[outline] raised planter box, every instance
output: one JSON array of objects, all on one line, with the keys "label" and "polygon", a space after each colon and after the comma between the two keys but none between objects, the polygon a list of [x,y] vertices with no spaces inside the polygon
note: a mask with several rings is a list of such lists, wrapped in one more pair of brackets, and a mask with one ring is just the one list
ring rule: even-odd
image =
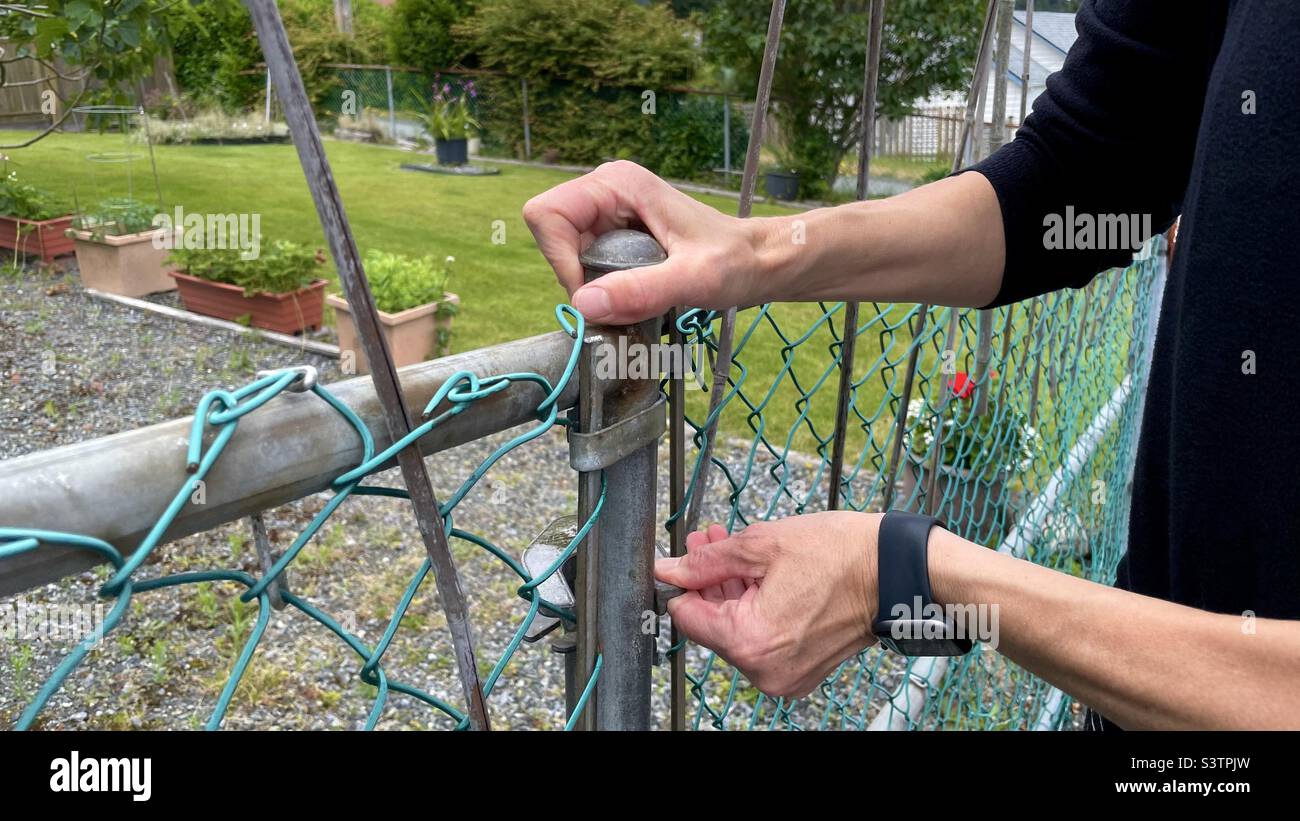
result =
[{"label": "raised planter box", "polygon": [[73,229],[69,232],[73,239],[82,283],[84,287],[104,292],[133,297],[176,289],[176,282],[169,274],[172,268],[165,263],[170,251],[166,248],[155,248],[155,238],[164,236],[165,228],[126,235],[95,237],[92,231]]},{"label": "raised planter box", "polygon": [[175,279],[182,303],[189,311],[232,321],[251,315],[252,326],[283,333],[294,333],[319,328],[322,320],[325,280],[321,279],[295,292],[274,294],[266,293],[245,296],[245,289],[230,284],[213,282],[178,272],[172,272],[168,275]]},{"label": "raised planter box", "polygon": [[[453,315],[439,315],[439,308],[445,304],[459,306],[459,296],[447,292],[442,301],[428,304],[394,314],[378,311],[381,330],[387,342],[397,367],[414,364],[448,354],[449,350],[439,349],[438,340],[440,330],[450,331]],[[336,327],[341,356],[353,351],[356,373],[369,373],[369,367],[361,347],[350,308],[346,300],[330,293],[325,299],[336,310]]]},{"label": "raised planter box", "polygon": [[26,254],[39,256],[43,262],[49,263],[56,257],[74,252],[74,240],[65,234],[71,227],[74,216],[68,215],[40,221],[28,220],[10,216],[0,216],[0,248],[18,249]]}]

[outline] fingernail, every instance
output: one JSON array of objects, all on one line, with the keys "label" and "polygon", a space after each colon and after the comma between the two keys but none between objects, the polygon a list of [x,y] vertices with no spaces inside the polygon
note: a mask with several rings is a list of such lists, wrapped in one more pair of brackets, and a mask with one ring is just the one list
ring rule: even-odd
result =
[{"label": "fingernail", "polygon": [[670,570],[675,568],[680,563],[681,557],[658,557],[655,562],[656,570]]},{"label": "fingernail", "polygon": [[578,290],[573,299],[573,305],[587,320],[598,321],[609,315],[611,311],[611,302],[609,296],[603,288],[592,286],[588,286]]}]

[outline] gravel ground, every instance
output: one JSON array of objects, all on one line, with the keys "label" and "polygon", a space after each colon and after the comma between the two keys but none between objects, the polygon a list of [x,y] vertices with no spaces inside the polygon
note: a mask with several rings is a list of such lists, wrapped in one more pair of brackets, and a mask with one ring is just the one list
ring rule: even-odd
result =
[{"label": "gravel ground", "polygon": [[[260,369],[312,363],[327,382],[340,378],[335,361],[87,297],[74,274],[42,269],[0,283],[0,460],[188,415],[207,389],[244,385]],[[125,620],[102,641],[47,704],[36,725],[45,728],[199,728],[206,722],[256,616],[256,605],[241,605],[235,584],[204,583],[135,594]],[[290,589],[347,626],[372,647],[425,555],[406,501],[371,497],[348,500],[290,566]],[[369,714],[375,690],[359,681],[360,658],[326,629],[295,609],[275,611],[222,726],[240,729],[360,729]],[[531,538],[557,517],[576,512],[577,493],[563,434],[555,430],[504,457],[455,511],[456,526],[481,535],[518,557]],[[95,606],[108,571],[100,568],[0,601],[0,727],[10,727],[75,642],[65,637],[8,637],[4,630],[22,607]],[[470,607],[481,675],[488,675],[528,610],[515,591],[521,581],[504,563],[474,545],[453,539],[452,547]],[[425,581],[384,659],[387,676],[455,704],[462,703],[450,643],[434,586]],[[564,662],[547,641],[521,645],[488,700],[495,728],[558,728],[564,726]],[[137,575],[137,579],[222,567],[260,575],[247,520],[163,545]],[[428,459],[438,494],[444,499],[512,432],[504,432]],[[719,661],[707,670],[708,707],[727,711],[726,727],[746,727],[757,693],[742,682],[732,694],[732,670]],[[830,688],[853,721],[868,718],[867,695],[896,686],[901,670],[883,663],[874,680],[857,682],[853,668]],[[329,497],[322,493],[265,513],[274,551],[284,550]],[[411,697],[392,694],[378,727],[450,729],[450,719]],[[668,726],[668,668],[665,663],[654,670],[654,714],[659,727]],[[825,711],[826,695],[818,694],[798,705],[789,717],[800,726],[817,727]],[[752,475],[747,507],[764,506],[774,487],[761,457]],[[714,481],[702,520],[720,521],[728,506],[721,480]],[[812,481],[815,461],[791,459],[794,487]],[[658,521],[667,519],[667,450],[663,451]],[[740,464],[747,444],[723,442],[720,457]],[[708,654],[688,648],[688,672],[701,677]],[[401,484],[392,471],[373,478],[376,484]],[[1004,674],[990,663],[991,682],[1004,682]],[[665,618],[659,647],[666,651],[669,624]],[[771,721],[770,701],[758,725]],[[153,298],[174,305],[174,295]],[[776,515],[794,512],[782,503]]]}]

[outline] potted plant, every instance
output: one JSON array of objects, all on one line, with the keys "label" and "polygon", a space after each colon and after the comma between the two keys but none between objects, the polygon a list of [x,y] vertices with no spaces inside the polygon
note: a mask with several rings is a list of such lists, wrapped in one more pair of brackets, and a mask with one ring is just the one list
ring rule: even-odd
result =
[{"label": "potted plant", "polygon": [[765,187],[768,195],[775,199],[786,201],[792,201],[797,200],[799,192],[799,178],[794,158],[788,150],[782,147],[777,149],[777,165],[765,172]]},{"label": "potted plant", "polygon": [[114,198],[100,202],[93,212],[77,217],[68,233],[74,240],[79,271],[83,286],[100,291],[134,297],[175,289],[175,280],[169,276],[170,267],[167,263],[170,245],[167,230],[154,225],[155,210],[141,202],[128,198]]},{"label": "potted plant", "polygon": [[442,165],[464,165],[468,160],[468,141],[481,126],[470,111],[471,100],[477,98],[477,90],[472,80],[466,82],[460,94],[453,94],[450,83],[441,81],[439,74],[434,76],[433,95],[428,108],[417,116],[434,142],[438,162]]},{"label": "potted plant", "polygon": [[73,216],[66,207],[47,192],[19,181],[15,172],[8,170],[6,165],[4,171],[0,171],[0,246],[18,252],[38,255],[42,261],[48,263],[58,256],[74,252],[73,240],[65,235],[72,223]]},{"label": "potted plant", "polygon": [[291,333],[319,328],[322,318],[325,280],[319,276],[325,257],[292,242],[277,241],[247,260],[248,254],[237,249],[181,249],[173,252],[168,260],[178,267],[168,275],[175,279],[182,302],[187,310],[232,321],[246,321],[253,326],[283,333]]},{"label": "potted plant", "polygon": [[[1028,469],[1034,457],[1037,432],[1028,422],[1028,417],[991,395],[984,414],[976,416],[975,383],[965,372],[957,372],[948,385],[951,395],[938,411],[926,410],[924,400],[913,399],[908,409],[907,445],[906,467],[903,474],[900,500],[911,500],[919,487],[928,490],[935,453],[936,431],[943,429],[934,488],[936,503],[930,507],[954,526],[970,526],[979,532],[971,535],[977,539],[991,537],[999,526],[1005,529],[1010,523],[1003,514],[1009,498],[1008,485],[1014,473]],[[937,506],[938,500],[946,500],[941,511]]]},{"label": "potted plant", "polygon": [[[416,258],[371,249],[364,258],[364,267],[378,311],[381,328],[397,366],[410,365],[450,353],[450,324],[459,309],[459,297],[445,290],[454,258],[449,255],[441,266],[430,256]],[[351,310],[345,299],[332,294],[325,299],[335,309],[340,351],[359,351],[358,337]],[[355,358],[359,373],[369,372],[362,355]]]}]

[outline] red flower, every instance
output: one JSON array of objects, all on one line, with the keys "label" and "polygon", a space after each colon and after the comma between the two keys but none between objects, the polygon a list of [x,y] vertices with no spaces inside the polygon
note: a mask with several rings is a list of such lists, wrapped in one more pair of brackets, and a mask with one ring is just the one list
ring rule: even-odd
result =
[{"label": "red flower", "polygon": [[969,399],[973,394],[975,383],[966,372],[959,371],[955,375],[950,385],[954,397],[962,399]]}]

